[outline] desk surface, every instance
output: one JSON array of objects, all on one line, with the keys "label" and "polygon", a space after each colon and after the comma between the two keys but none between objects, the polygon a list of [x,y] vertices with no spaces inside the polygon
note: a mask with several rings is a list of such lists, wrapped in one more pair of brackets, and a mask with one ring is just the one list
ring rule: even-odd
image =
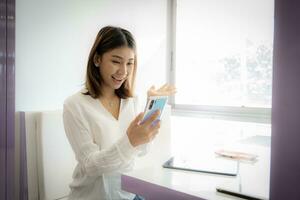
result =
[{"label": "desk surface", "polygon": [[[149,153],[145,156],[137,159],[135,168],[132,172],[126,173],[122,175],[122,187],[124,190],[144,196],[147,200],[156,199],[154,200],[165,199],[201,199],[224,200],[241,199],[228,195],[222,194],[216,191],[216,187],[220,187],[232,190],[239,191],[243,193],[250,194],[268,199],[269,193],[270,153],[270,149],[269,145],[263,145],[247,144],[243,143],[243,150],[247,149],[251,153],[259,155],[257,162],[251,164],[240,162],[239,165],[239,176],[233,177],[194,172],[163,168],[162,164],[172,156],[168,137],[166,136],[160,136],[152,145]],[[235,145],[234,149],[237,150],[240,145]]]}]

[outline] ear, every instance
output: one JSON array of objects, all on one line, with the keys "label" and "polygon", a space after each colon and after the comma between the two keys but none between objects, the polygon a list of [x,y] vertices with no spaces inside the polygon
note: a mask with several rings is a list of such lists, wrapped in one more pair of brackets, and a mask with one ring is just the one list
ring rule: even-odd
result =
[{"label": "ear", "polygon": [[95,53],[93,59],[93,61],[96,67],[99,67],[101,62],[101,58],[98,53]]}]

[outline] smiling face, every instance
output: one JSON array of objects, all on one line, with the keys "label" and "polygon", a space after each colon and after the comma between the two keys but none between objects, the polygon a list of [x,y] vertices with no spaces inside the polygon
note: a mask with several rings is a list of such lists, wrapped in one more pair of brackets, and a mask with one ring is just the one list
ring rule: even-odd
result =
[{"label": "smiling face", "polygon": [[99,71],[103,80],[103,87],[105,87],[105,89],[109,89],[114,90],[119,89],[123,83],[127,80],[130,75],[132,74],[134,66],[134,59],[135,55],[134,50],[128,47],[119,47],[121,48],[116,48],[103,54],[101,57],[96,57],[95,62],[96,65],[99,65]]}]

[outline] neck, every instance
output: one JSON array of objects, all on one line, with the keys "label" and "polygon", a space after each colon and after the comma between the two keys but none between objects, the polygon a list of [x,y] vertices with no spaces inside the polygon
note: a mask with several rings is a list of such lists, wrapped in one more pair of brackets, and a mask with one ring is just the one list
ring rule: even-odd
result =
[{"label": "neck", "polygon": [[106,87],[102,87],[101,89],[102,95],[101,94],[102,98],[108,99],[112,99],[116,97],[115,90],[111,88]]}]

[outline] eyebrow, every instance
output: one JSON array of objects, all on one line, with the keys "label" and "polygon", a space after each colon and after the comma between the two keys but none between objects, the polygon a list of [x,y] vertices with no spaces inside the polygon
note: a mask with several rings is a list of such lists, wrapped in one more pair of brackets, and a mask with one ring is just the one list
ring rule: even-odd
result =
[{"label": "eyebrow", "polygon": [[[115,57],[121,59],[125,59],[123,57],[116,55],[112,55],[112,57]],[[130,58],[129,60],[134,60],[134,58]]]}]

